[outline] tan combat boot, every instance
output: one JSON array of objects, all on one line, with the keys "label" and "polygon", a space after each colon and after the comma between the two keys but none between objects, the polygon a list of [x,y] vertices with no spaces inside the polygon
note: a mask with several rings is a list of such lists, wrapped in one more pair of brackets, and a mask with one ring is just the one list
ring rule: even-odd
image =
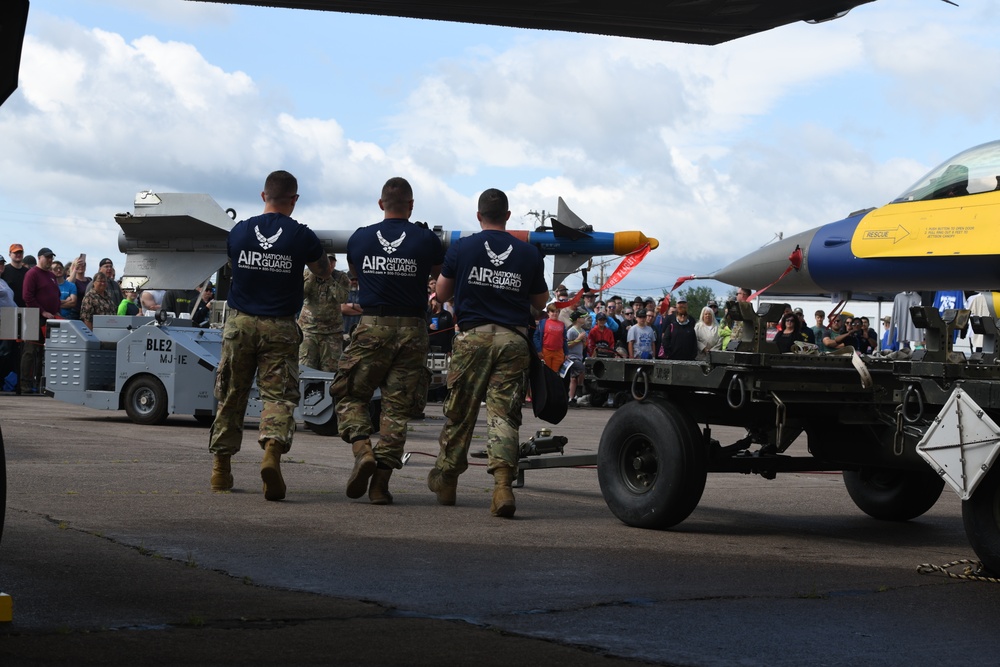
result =
[{"label": "tan combat boot", "polygon": [[498,467],[493,472],[495,485],[492,497],[491,512],[494,516],[509,518],[514,515],[516,508],[514,495],[511,488],[514,476],[514,469],[507,467]]},{"label": "tan combat boot", "polygon": [[283,448],[274,440],[270,439],[265,441],[264,455],[262,460],[260,473],[263,481],[264,498],[269,501],[276,501],[284,499],[286,494],[286,486],[280,470],[280,459]]},{"label": "tan combat boot", "polygon": [[391,467],[383,467],[379,464],[372,475],[371,482],[368,492],[370,503],[374,505],[388,505],[393,503],[393,497],[388,488],[388,483],[393,471]]},{"label": "tan combat boot", "polygon": [[449,506],[455,505],[456,501],[457,487],[457,476],[444,473],[438,468],[434,466],[429,473],[427,481],[427,485],[429,489],[436,494],[438,503],[442,505]]},{"label": "tan combat boot", "polygon": [[370,440],[364,439],[352,443],[352,448],[355,459],[354,467],[347,483],[346,494],[349,498],[361,498],[368,487],[369,478],[374,474],[377,465],[373,453]]},{"label": "tan combat boot", "polygon": [[228,455],[223,455],[215,454],[214,459],[211,480],[211,487],[212,491],[219,492],[229,491],[233,488],[234,482],[233,476],[231,473],[231,457]]}]

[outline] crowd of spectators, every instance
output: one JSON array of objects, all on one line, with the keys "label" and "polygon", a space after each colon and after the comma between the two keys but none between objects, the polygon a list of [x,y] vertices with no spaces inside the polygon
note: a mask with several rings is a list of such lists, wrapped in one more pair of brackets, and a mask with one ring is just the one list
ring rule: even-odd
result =
[{"label": "crowd of spectators", "polygon": [[[535,352],[551,368],[567,377],[571,403],[581,391],[585,357],[605,357],[704,361],[712,350],[726,349],[731,339],[741,337],[742,323],[720,316],[718,303],[712,299],[695,318],[689,315],[684,297],[671,304],[665,296],[659,300],[637,296],[629,302],[616,294],[603,301],[596,292],[585,290],[579,302],[571,306],[567,288],[561,284],[554,289],[554,298],[533,333]],[[90,276],[85,254],[65,263],[49,248],[41,248],[36,256],[26,255],[21,244],[10,244],[8,260],[0,255],[0,306],[39,307],[39,295],[50,308],[41,318],[43,326],[48,319],[79,319],[90,329],[98,315],[154,315],[161,309],[175,317],[190,318],[195,326],[209,327],[215,291],[211,283],[193,290],[134,290],[117,282],[115,265],[110,258],[101,258],[96,272]],[[863,354],[909,347],[910,341],[900,340],[900,328],[889,315],[881,318],[882,332],[875,332],[867,317],[856,317],[845,311],[828,315],[821,309],[814,312],[814,326],[809,325],[801,308],[788,308],[767,335],[783,353],[804,349],[826,354],[849,346]],[[39,341],[0,341],[0,382],[8,380],[3,389],[30,393],[39,391],[43,335]],[[453,302],[438,300],[434,280],[429,280],[426,319],[431,351],[450,355],[456,330]],[[357,307],[358,281],[351,275],[343,317],[342,335],[345,346],[362,315]],[[737,293],[737,301],[745,301],[752,292],[742,287]]]},{"label": "crowd of spectators", "polygon": [[0,382],[3,390],[23,394],[38,394],[42,387],[45,329],[49,320],[79,320],[92,330],[95,316],[104,315],[152,315],[162,308],[168,309],[177,317],[193,317],[197,326],[209,326],[208,312],[215,292],[211,283],[199,290],[147,290],[139,292],[118,282],[113,259],[105,257],[99,261],[97,271],[90,275],[86,254],[80,254],[68,262],[59,259],[51,248],[41,247],[35,255],[26,255],[22,243],[11,243],[8,249],[8,257],[0,256],[0,307],[39,308],[40,326],[36,340],[26,335],[25,340],[0,340]]}]

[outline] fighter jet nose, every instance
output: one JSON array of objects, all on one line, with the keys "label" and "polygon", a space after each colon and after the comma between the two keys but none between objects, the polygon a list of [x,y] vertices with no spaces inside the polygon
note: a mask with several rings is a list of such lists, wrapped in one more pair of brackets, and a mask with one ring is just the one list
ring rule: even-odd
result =
[{"label": "fighter jet nose", "polygon": [[808,273],[807,266],[807,258],[804,254],[809,247],[816,230],[810,230],[778,241],[763,247],[735,261],[713,274],[712,278],[737,287],[747,287],[756,290],[772,283],[782,275],[792,262],[791,257],[798,247],[803,254],[801,270],[790,273],[781,282],[781,292],[810,293],[819,289],[813,282]]}]

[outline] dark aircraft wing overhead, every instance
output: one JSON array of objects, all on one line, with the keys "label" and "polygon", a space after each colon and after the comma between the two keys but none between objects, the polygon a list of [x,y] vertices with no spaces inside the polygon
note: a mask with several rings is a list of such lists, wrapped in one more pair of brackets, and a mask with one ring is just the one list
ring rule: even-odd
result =
[{"label": "dark aircraft wing overhead", "polygon": [[[709,45],[714,45],[798,21],[818,22],[840,17],[855,7],[875,0],[478,0],[198,0],[221,3],[318,10],[426,19],[515,27],[599,34]],[[0,105],[16,90],[29,0],[1,0],[0,5]]]},{"label": "dark aircraft wing overhead", "polygon": [[823,21],[839,17],[851,9],[875,0],[532,0],[207,0],[221,3],[307,9],[452,21],[457,22],[599,34],[709,45],[717,44],[799,21]]},{"label": "dark aircraft wing overhead", "polygon": [[29,0],[3,0],[0,10],[0,106],[12,94],[17,87],[21,53],[26,26],[29,4]]}]

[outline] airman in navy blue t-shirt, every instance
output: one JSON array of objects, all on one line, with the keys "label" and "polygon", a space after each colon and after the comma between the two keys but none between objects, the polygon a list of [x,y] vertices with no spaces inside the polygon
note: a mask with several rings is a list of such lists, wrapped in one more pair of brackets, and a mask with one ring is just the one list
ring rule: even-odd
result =
[{"label": "airman in navy blue t-shirt", "polygon": [[244,420],[250,389],[256,376],[263,405],[259,428],[259,442],[264,452],[261,473],[266,500],[282,500],[287,490],[280,469],[280,455],[289,451],[295,429],[293,412],[299,401],[298,351],[301,335],[294,317],[303,300],[302,267],[307,264],[312,272],[323,277],[330,276],[331,266],[315,233],[290,217],[298,199],[296,178],[286,171],[275,171],[268,176],[261,196],[265,204],[263,214],[237,223],[230,232],[227,245],[233,272],[232,285],[227,299],[229,308],[223,335],[223,345],[216,377],[216,397],[219,402],[210,437],[210,451],[215,455],[211,483],[212,491],[229,491],[234,485],[230,459],[241,447]]},{"label": "airman in navy blue t-shirt", "polygon": [[428,488],[435,493],[440,504],[452,505],[456,502],[457,477],[468,468],[467,457],[480,406],[484,399],[487,407],[487,434],[488,472],[495,477],[491,511],[494,516],[512,517],[516,509],[511,484],[517,473],[522,404],[525,392],[524,381],[531,360],[526,335],[528,326],[534,319],[531,309],[544,310],[548,297],[542,253],[534,246],[516,239],[504,230],[510,215],[507,196],[498,189],[488,189],[480,196],[477,216],[483,231],[455,242],[448,250],[437,285],[437,297],[445,300],[454,295],[456,317],[460,332],[456,337],[448,377],[449,394],[444,407],[446,422],[439,439],[440,451],[435,465],[428,477]]},{"label": "airman in navy blue t-shirt", "polygon": [[[444,255],[440,239],[424,226],[409,222],[413,207],[413,189],[405,179],[394,177],[383,186],[379,205],[386,215],[383,221],[357,230],[348,241],[347,256],[351,271],[359,279],[359,300],[363,314],[340,361],[331,394],[338,399],[336,408],[341,437],[352,446],[355,464],[348,481],[346,493],[349,498],[360,498],[367,488],[371,504],[384,505],[393,502],[387,486],[393,469],[401,469],[408,420],[422,412],[426,401],[428,337],[425,320],[428,278],[437,277]],[[382,399],[381,426],[377,429],[371,423],[368,406],[376,388],[381,388]],[[380,442],[373,448],[369,437],[375,431],[380,432]]]}]

